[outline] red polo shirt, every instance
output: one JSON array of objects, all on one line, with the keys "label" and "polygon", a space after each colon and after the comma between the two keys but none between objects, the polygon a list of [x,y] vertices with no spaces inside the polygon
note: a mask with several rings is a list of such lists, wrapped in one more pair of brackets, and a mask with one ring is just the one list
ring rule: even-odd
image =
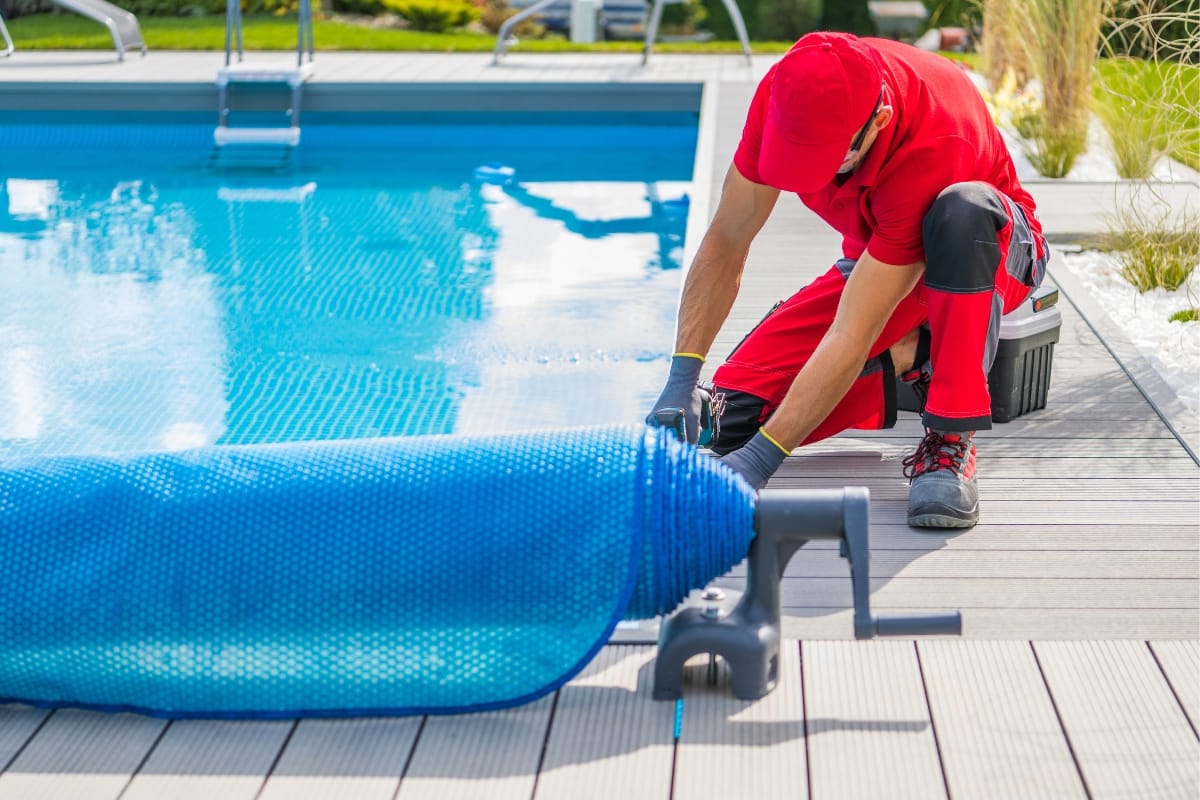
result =
[{"label": "red polo shirt", "polygon": [[[1033,199],[1019,183],[1010,154],[978,90],[961,67],[941,56],[905,44],[881,39],[863,40],[881,54],[886,104],[893,106],[895,117],[880,133],[857,170],[817,191],[798,195],[802,202],[843,235],[843,254],[856,261],[866,249],[879,261],[898,265],[925,261],[921,222],[938,194],[952,183],[981,180],[996,188],[1022,207],[1032,231],[1042,237]],[[733,163],[741,174],[752,182],[761,183],[757,166],[765,118],[776,67],[772,68],[760,83],[753,98]]]}]

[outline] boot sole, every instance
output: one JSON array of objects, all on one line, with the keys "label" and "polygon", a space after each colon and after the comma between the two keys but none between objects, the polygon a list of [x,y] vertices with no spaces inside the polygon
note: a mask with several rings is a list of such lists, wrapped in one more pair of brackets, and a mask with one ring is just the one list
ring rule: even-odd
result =
[{"label": "boot sole", "polygon": [[909,514],[907,521],[908,525],[913,527],[934,528],[972,528],[978,523],[978,509],[965,515],[961,512],[947,509],[940,511],[929,511]]}]

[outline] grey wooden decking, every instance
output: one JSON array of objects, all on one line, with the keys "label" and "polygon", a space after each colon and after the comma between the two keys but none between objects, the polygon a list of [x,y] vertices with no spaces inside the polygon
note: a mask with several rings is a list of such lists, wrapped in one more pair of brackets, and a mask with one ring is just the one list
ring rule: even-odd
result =
[{"label": "grey wooden decking", "polygon": [[[1200,790],[1200,473],[1194,457],[1197,421],[1181,411],[1089,297],[1050,264],[1064,292],[1062,329],[1047,407],[981,435],[979,447],[983,520],[972,532],[933,534],[907,528],[899,457],[920,433],[916,416],[905,413],[894,431],[853,432],[796,452],[771,486],[868,486],[872,495],[873,602],[875,610],[963,609],[963,639],[851,642],[848,571],[831,546],[812,545],[794,557],[784,580],[785,638],[779,688],[757,703],[732,699],[724,664],[688,666],[679,738],[674,738],[678,707],[650,699],[653,646],[610,646],[562,690],[522,708],[473,716],[268,722],[182,721],[0,705],[0,798],[506,798],[776,797],[803,798],[1196,798]],[[744,68],[739,57],[653,57],[645,70],[634,57],[535,57],[514,51],[501,68],[488,68],[486,56],[319,54],[318,81],[702,82],[706,85],[693,214],[710,208],[736,142],[749,92],[771,59]],[[837,239],[786,196],[754,248],[740,299],[714,353],[724,353],[767,307],[825,269],[837,256]],[[0,66],[0,84],[33,91],[52,82],[190,82],[212,80],[218,55],[155,53],[118,64],[95,54],[18,54]],[[1050,234],[1078,233],[1102,190],[1033,184]],[[737,571],[721,581],[733,603],[740,585]],[[1190,198],[1194,183],[1170,189]]]}]

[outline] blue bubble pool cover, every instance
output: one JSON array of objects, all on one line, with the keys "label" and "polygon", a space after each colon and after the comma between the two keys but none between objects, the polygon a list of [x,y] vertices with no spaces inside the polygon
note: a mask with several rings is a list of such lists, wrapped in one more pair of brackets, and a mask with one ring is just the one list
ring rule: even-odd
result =
[{"label": "blue bubble pool cover", "polygon": [[210,448],[177,453],[28,460],[0,467],[0,554],[6,575],[0,586],[0,701],[138,711],[167,717],[273,717],[464,712],[514,706],[552,691],[584,668],[619,622],[669,612],[692,590],[721,575],[744,557],[753,536],[754,493],[724,465],[657,428],[583,428],[487,437],[427,437]]}]

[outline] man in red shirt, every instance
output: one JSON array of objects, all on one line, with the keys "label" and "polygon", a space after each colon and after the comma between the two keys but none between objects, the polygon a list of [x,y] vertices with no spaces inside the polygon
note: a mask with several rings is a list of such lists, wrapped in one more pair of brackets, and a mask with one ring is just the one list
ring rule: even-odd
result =
[{"label": "man in red shirt", "polygon": [[697,440],[705,398],[696,385],[705,358],[734,301],[751,242],[771,212],[780,191],[790,191],[843,236],[842,258],[825,274],[773,309],[714,374],[713,405],[720,426],[711,449],[758,490],[793,448],[847,429],[892,427],[896,416],[896,377],[912,383],[923,403],[924,439],[904,464],[911,481],[908,523],[920,527],[972,527],[978,519],[974,432],[992,426],[987,374],[996,353],[1001,315],[1016,308],[1043,279],[1048,253],[1031,196],[1019,185],[1009,153],[976,88],[962,69],[946,59],[898,42],[822,32],[803,36],[758,85],[716,212],[684,283],[670,377],[646,421],[661,424],[683,408],[687,438]]}]

